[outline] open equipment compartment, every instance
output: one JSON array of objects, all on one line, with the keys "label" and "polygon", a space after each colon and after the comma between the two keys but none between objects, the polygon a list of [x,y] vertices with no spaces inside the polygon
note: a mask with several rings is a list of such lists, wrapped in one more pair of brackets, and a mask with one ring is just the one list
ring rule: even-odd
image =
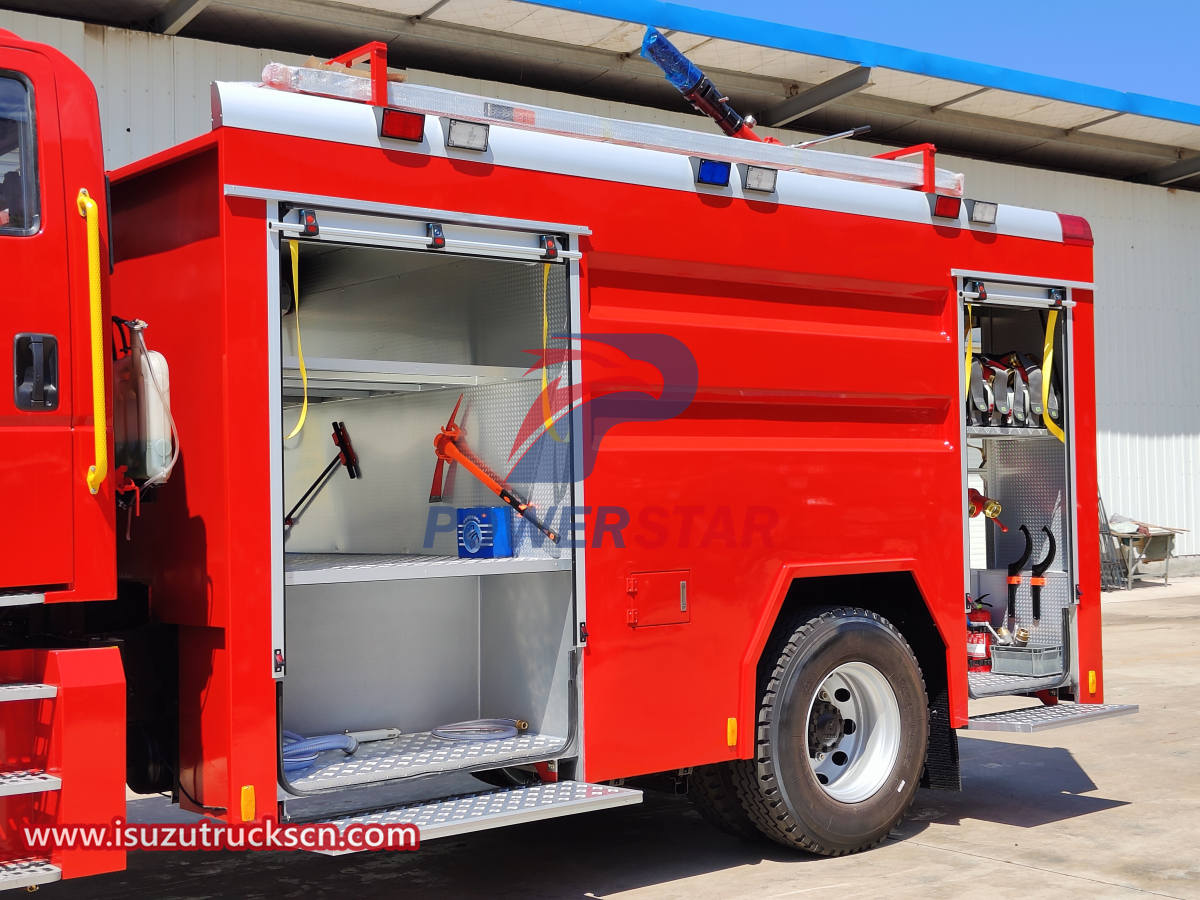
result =
[{"label": "open equipment compartment", "polygon": [[[975,656],[967,674],[970,697],[1028,693],[1065,687],[1074,683],[1075,603],[1075,545],[1071,459],[1071,394],[1069,340],[1072,304],[1068,288],[1046,284],[1007,283],[1000,279],[960,277],[959,294],[963,302],[964,339],[963,354],[964,389],[965,483],[976,506],[996,501],[1002,509],[994,519],[985,513],[967,519],[967,594],[973,599],[990,604],[986,662]],[[972,624],[978,650],[982,621]],[[1025,559],[1026,539],[1020,527],[1028,528],[1030,553]],[[1009,593],[1015,589],[1015,603],[1010,616]],[[1039,378],[1050,383],[1044,399]]]},{"label": "open equipment compartment", "polygon": [[[278,226],[280,315],[283,517],[316,479],[320,486],[283,529],[285,673],[281,681],[281,730],[306,736],[374,732],[352,754],[324,749],[307,768],[284,772],[283,785],[293,796],[376,785],[404,778],[485,770],[556,760],[575,753],[576,718],[574,561],[569,524],[573,502],[571,422],[556,403],[552,435],[541,402],[544,381],[567,395],[572,379],[569,345],[573,253],[567,235],[553,235],[560,249],[548,260],[540,255],[545,238],[529,232],[446,227],[444,247],[404,233],[410,223],[318,211],[320,233],[300,236],[283,209]],[[433,441],[454,411],[468,452],[525,501],[558,536],[557,543],[513,511],[460,464],[446,467],[440,503],[430,502],[437,457]],[[488,508],[511,523],[511,555],[460,559],[458,509]],[[439,725],[482,718],[507,718],[527,723],[515,737],[453,740],[430,733]],[[331,440],[332,422],[345,423],[361,473],[353,479],[341,463],[319,480],[339,450]],[[298,253],[299,342],[293,288],[292,242]],[[299,433],[289,439],[303,413],[306,421]]]}]

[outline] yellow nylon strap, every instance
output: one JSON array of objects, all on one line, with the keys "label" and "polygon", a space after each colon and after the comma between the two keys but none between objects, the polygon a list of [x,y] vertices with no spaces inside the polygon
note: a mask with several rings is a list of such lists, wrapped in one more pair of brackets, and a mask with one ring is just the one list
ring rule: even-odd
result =
[{"label": "yellow nylon strap", "polygon": [[299,367],[302,382],[303,398],[300,416],[295,426],[284,440],[289,440],[299,434],[306,422],[308,407],[307,376],[301,340],[301,335],[299,305],[299,250],[298,243],[294,240],[289,242],[294,303],[293,315],[295,319],[296,343]]},{"label": "yellow nylon strap", "polygon": [[1050,415],[1050,408],[1048,403],[1053,362],[1055,332],[1058,314],[1058,310],[1049,310],[1044,341],[1042,367],[1042,399],[1043,421],[1049,432],[1065,445],[1065,436],[1063,430],[1053,420]]},{"label": "yellow nylon strap", "polygon": [[964,394],[969,397],[970,387],[970,375],[973,353],[973,310],[971,305],[967,304],[966,308],[967,312],[966,317],[966,348],[964,365],[965,369],[964,376]]},{"label": "yellow nylon strap", "polygon": [[555,442],[563,443],[563,439],[556,432],[553,422],[553,415],[547,390],[548,386],[548,365],[546,359],[546,353],[548,346],[549,323],[548,318],[548,283],[551,267],[551,263],[545,263],[543,267],[543,307],[542,340],[543,361],[541,379],[541,386],[542,408],[545,427],[548,433]]}]

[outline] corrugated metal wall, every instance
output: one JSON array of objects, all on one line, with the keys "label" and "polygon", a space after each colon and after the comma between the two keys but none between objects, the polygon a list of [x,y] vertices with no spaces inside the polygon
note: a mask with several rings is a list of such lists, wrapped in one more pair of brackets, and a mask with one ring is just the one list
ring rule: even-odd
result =
[{"label": "corrugated metal wall", "polygon": [[[1176,543],[1179,553],[1200,555],[1200,406],[1195,393],[1200,390],[1200,301],[1200,195],[1075,175],[944,157],[941,163],[966,173],[968,196],[1085,215],[1096,234],[1097,325],[1100,482],[1108,511],[1152,522],[1193,529]],[[107,166],[112,168],[198,135],[210,127],[209,83],[214,80],[257,80],[265,61],[300,61],[294,55],[90,25],[0,10],[0,27],[59,47],[85,69],[99,90]],[[425,72],[409,72],[414,81],[594,113],[704,128],[700,118]],[[845,152],[874,152],[870,146],[841,144]]]}]

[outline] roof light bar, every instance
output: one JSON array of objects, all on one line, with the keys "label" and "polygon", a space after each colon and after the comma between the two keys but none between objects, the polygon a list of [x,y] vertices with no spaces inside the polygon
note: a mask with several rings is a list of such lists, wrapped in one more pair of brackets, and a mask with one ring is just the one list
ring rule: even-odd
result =
[{"label": "roof light bar", "polygon": [[[685,155],[747,163],[776,169],[919,190],[926,184],[922,164],[765,144],[648,123],[632,122],[535,106],[515,106],[508,102],[405,82],[389,82],[387,105],[441,117],[467,118],[508,127],[523,128],[622,145],[651,148]],[[370,80],[326,69],[309,69],[270,63],[263,70],[262,81],[267,88],[366,102],[370,101]],[[938,168],[930,173],[939,194],[962,195],[962,175]]]},{"label": "roof light bar", "polygon": [[986,225],[995,225],[998,209],[998,203],[966,199],[969,221],[975,224]]},{"label": "roof light bar", "polygon": [[453,119],[448,119],[446,123],[445,140],[447,147],[483,152],[487,150],[489,137],[490,125],[483,123]]}]

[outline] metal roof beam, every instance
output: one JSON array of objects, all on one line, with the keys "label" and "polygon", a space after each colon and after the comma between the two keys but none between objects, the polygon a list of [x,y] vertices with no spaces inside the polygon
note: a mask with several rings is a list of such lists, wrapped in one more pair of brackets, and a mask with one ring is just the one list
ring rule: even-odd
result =
[{"label": "metal roof beam", "polygon": [[1042,141],[1145,156],[1150,158],[1175,159],[1175,150],[1164,145],[1084,131],[1066,130],[1049,126],[961,111],[950,108],[931,112],[929,107],[916,103],[869,95],[860,94],[844,99],[844,108],[863,114],[875,113],[905,117],[915,121],[924,121],[1011,137],[1025,137]]},{"label": "metal roof beam", "polygon": [[[392,50],[403,54],[404,41],[419,41],[423,47],[436,47],[451,54],[481,53],[519,60],[535,58],[541,63],[562,65],[581,74],[580,82],[603,82],[609,78],[646,87],[649,93],[666,84],[659,70],[635,51],[621,53],[456,25],[421,16],[402,17],[372,9],[331,3],[326,0],[212,0],[213,6],[232,7],[307,22],[330,29],[363,29],[389,42]],[[1005,136],[1143,157],[1142,166],[1148,168],[1160,159],[1162,165],[1178,161],[1175,147],[1083,131],[1064,129],[960,111],[952,108],[931,109],[926,105],[852,91],[835,98],[832,104],[861,122],[872,123],[873,116],[901,117],[910,120],[944,124],[953,128]],[[705,67],[716,83],[749,109],[770,107],[769,97],[782,97],[791,82],[787,79]],[[675,99],[665,106],[648,95],[624,101],[686,112],[686,106]],[[565,88],[546,83],[532,85],[557,91]],[[766,115],[757,117],[765,124]]]},{"label": "metal roof beam", "polygon": [[1196,175],[1200,175],[1200,155],[1181,160],[1173,164],[1146,173],[1139,179],[1151,185],[1167,186]]},{"label": "metal roof beam", "polygon": [[211,0],[173,0],[154,21],[152,29],[166,35],[176,35],[211,4]]},{"label": "metal roof beam", "polygon": [[841,98],[859,91],[868,85],[872,69],[865,66],[860,66],[802,92],[768,109],[762,113],[760,121],[768,127],[782,127]]}]

